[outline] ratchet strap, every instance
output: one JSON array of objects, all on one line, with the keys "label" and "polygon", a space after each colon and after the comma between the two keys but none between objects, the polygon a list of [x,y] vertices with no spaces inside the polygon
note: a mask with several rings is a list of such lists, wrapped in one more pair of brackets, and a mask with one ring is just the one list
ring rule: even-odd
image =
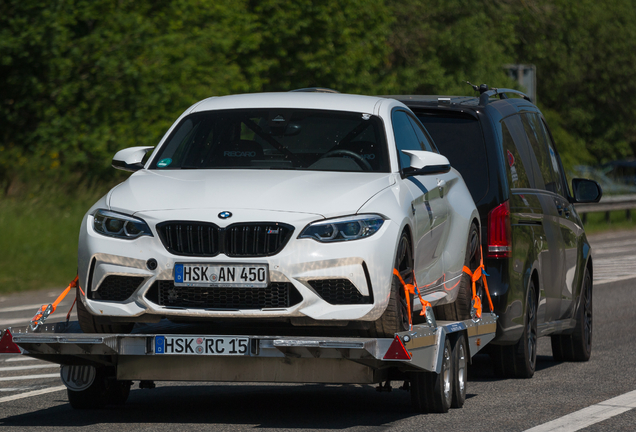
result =
[{"label": "ratchet strap", "polygon": [[409,325],[412,325],[412,311],[410,299],[410,295],[417,294],[420,300],[422,305],[422,309],[420,313],[421,316],[426,316],[426,307],[431,307],[431,304],[427,301],[423,299],[417,286],[414,275],[414,284],[409,284],[405,283],[398,270],[394,268],[393,273],[396,277],[397,276],[404,289],[407,305],[408,312]]},{"label": "ratchet strap", "polygon": [[[81,290],[78,283],[78,275],[69,285],[58,297],[52,304],[46,305],[42,305],[30,322],[30,326],[31,330],[35,331],[39,326],[43,324],[46,319],[54,312],[59,304],[66,296],[72,288],[77,288]],[[69,320],[71,311],[75,303],[74,301],[71,309],[67,315],[67,321]]]},{"label": "ratchet strap", "polygon": [[472,283],[472,292],[473,296],[471,304],[471,314],[475,320],[481,319],[482,313],[482,302],[476,291],[476,282],[481,279],[483,280],[483,285],[489,305],[491,311],[495,310],[494,309],[488,287],[486,276],[490,276],[485,271],[485,267],[483,261],[483,255],[481,245],[480,246],[480,265],[473,272],[466,266],[463,267],[463,272],[470,276]]}]

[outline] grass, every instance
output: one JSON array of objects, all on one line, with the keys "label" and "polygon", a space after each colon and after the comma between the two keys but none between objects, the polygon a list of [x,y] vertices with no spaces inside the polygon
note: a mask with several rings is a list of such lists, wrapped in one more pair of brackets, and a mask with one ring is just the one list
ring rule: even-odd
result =
[{"label": "grass", "polygon": [[[0,293],[5,293],[50,288],[65,288],[76,274],[77,264],[77,245],[81,221],[87,209],[111,187],[106,185],[98,188],[80,188],[71,194],[65,193],[58,190],[42,190],[25,195],[20,198],[0,198]],[[625,211],[616,211],[611,213],[609,225],[605,219],[605,213],[589,213],[585,227],[587,233],[595,233],[612,230],[636,229],[636,216],[630,221],[626,216]]]},{"label": "grass", "polygon": [[81,188],[70,195],[54,190],[44,190],[19,198],[0,198],[0,293],[5,293],[50,288],[65,288],[77,273],[77,248],[80,225],[84,215],[91,205],[104,194],[108,188],[95,189]]},{"label": "grass", "polygon": [[636,229],[636,211],[632,211],[632,218],[627,218],[626,212],[627,211],[623,210],[610,212],[610,219],[609,224],[606,220],[605,212],[596,212],[587,214],[587,220],[584,225],[587,234],[592,234],[609,231],[615,231]]}]

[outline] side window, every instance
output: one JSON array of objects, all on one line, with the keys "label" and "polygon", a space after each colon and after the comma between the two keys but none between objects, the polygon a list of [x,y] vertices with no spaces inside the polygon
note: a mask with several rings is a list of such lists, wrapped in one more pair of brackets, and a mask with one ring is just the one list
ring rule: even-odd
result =
[{"label": "side window", "polygon": [[434,148],[431,142],[419,121],[410,116],[409,115],[409,119],[416,134],[418,140],[422,149],[427,151],[438,152]]},{"label": "side window", "polygon": [[410,157],[402,152],[401,150],[427,150],[420,145],[420,143],[407,113],[402,110],[394,110],[392,114],[393,131],[401,169],[410,166]]},{"label": "side window", "polygon": [[546,190],[556,193],[563,194],[560,176],[557,175],[558,169],[558,163],[556,171],[553,165],[553,161],[556,162],[556,155],[552,149],[553,158],[548,150],[547,139],[540,119],[537,114],[529,113],[520,115],[527,136],[537,161],[539,172],[545,186]]},{"label": "side window", "polygon": [[545,141],[549,153],[551,165],[554,170],[556,178],[556,192],[566,197],[567,186],[567,182],[564,183],[564,174],[562,170],[558,155],[556,152],[554,143],[545,123],[541,118],[539,120]]},{"label": "side window", "polygon": [[[511,188],[532,188],[528,176],[526,167],[531,166],[530,161],[527,160],[527,157],[523,157],[517,146],[510,130],[509,125],[514,129],[514,122],[519,120],[514,117],[501,122],[502,128],[503,147],[504,155],[506,161],[508,182]],[[526,145],[524,141],[517,144],[520,146]]]}]

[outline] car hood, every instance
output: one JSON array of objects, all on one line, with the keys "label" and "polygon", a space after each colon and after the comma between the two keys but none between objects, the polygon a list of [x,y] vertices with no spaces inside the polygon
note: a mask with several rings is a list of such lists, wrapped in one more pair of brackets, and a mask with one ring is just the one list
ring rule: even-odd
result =
[{"label": "car hood", "polygon": [[359,208],[374,195],[395,183],[394,175],[387,173],[363,173],[310,171],[266,170],[177,170],[167,171],[143,170],[135,173],[126,181],[112,190],[109,197],[110,209],[132,213],[163,210],[205,209],[218,209],[232,211],[238,209],[262,210],[318,214],[327,217],[356,213]]}]

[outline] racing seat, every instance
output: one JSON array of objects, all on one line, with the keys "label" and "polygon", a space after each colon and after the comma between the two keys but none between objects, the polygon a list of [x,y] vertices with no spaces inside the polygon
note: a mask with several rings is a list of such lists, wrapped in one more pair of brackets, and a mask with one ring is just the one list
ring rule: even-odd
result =
[{"label": "racing seat", "polygon": [[263,159],[263,149],[261,145],[254,141],[248,140],[237,140],[233,141],[221,143],[214,148],[208,158],[207,166],[214,167],[236,167],[241,166],[248,167],[252,165],[252,161]]}]

